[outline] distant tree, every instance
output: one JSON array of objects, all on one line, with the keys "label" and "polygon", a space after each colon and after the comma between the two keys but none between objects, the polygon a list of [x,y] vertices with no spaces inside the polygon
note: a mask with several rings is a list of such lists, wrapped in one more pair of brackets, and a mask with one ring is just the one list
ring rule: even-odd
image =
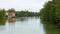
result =
[{"label": "distant tree", "polygon": [[13,8],[9,9],[8,8],[8,12],[15,12],[15,9]]}]

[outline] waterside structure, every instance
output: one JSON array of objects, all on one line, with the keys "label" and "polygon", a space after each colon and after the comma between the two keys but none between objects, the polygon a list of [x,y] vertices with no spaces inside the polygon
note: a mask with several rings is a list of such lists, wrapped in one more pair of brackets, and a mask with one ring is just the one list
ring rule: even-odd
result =
[{"label": "waterside structure", "polygon": [[11,18],[15,18],[16,17],[15,13],[16,14],[15,12],[10,12],[6,11],[6,17]]}]

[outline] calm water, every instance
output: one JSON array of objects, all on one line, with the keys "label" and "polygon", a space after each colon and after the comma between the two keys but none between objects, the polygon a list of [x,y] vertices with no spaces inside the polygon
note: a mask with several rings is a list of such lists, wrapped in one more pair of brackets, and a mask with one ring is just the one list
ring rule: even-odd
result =
[{"label": "calm water", "polygon": [[[0,34],[60,34],[60,25],[55,26],[55,25],[44,23],[41,22],[39,17],[21,17],[19,18],[12,18],[5,20],[1,20],[0,18]],[[58,26],[58,27],[57,28],[57,26]]]},{"label": "calm water", "polygon": [[0,25],[0,34],[45,34],[43,27],[43,25],[44,24],[40,23],[40,18],[38,17],[21,17],[19,18],[13,18],[7,19],[5,25]]}]

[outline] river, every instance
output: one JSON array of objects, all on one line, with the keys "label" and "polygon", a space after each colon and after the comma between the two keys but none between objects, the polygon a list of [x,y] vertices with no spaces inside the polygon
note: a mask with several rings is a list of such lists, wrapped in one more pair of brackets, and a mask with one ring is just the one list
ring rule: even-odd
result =
[{"label": "river", "polygon": [[[7,19],[4,25],[0,25],[0,34],[58,34],[60,32],[59,29],[56,28],[55,27],[51,25],[51,26],[50,25],[47,25],[40,22],[40,17],[19,17],[19,18],[10,18],[10,19]],[[53,32],[53,31],[55,31]],[[48,26],[48,27],[47,27]],[[52,26],[52,27],[51,26]],[[51,30],[52,29],[52,30]],[[52,31],[52,32],[51,31]]]}]

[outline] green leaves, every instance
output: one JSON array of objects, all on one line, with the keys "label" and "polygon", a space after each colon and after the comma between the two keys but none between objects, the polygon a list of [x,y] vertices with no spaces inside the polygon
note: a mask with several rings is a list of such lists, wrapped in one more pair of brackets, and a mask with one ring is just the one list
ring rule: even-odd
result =
[{"label": "green leaves", "polygon": [[0,18],[6,17],[5,16],[5,10],[4,9],[0,9]]},{"label": "green leaves", "polygon": [[54,24],[59,23],[60,19],[60,0],[54,0],[52,1],[48,1],[44,6],[44,7],[40,12],[41,19],[43,16],[43,20],[47,21],[51,23],[56,23]]}]

